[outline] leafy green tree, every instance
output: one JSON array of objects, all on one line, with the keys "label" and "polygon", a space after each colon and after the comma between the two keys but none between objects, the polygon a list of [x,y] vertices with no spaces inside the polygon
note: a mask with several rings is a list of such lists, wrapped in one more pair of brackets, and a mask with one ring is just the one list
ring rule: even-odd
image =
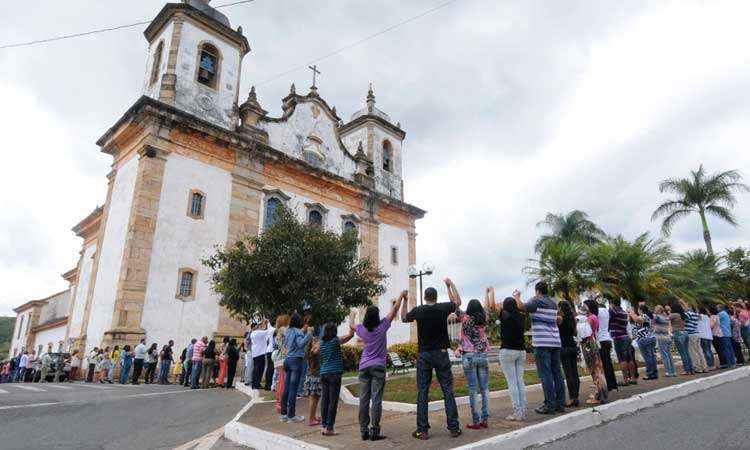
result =
[{"label": "leafy green tree", "polygon": [[533,265],[525,268],[526,273],[529,274],[531,282],[542,280],[546,281],[552,290],[566,300],[571,301],[589,286],[588,278],[585,272],[587,253],[587,246],[579,242],[570,242],[550,240],[542,247],[540,258],[531,260]]},{"label": "leafy green tree", "polygon": [[725,267],[720,270],[719,275],[722,293],[725,298],[730,299],[743,299],[750,300],[750,251],[740,247],[732,249],[728,249],[724,257]]},{"label": "leafy green tree", "polygon": [[356,254],[358,239],[353,231],[339,235],[316,226],[301,223],[290,209],[280,207],[276,213],[274,223],[260,235],[244,237],[228,248],[217,248],[216,253],[202,262],[212,270],[211,285],[220,296],[220,303],[228,309],[233,317],[249,322],[265,317],[271,319],[280,314],[309,311],[313,326],[330,321],[340,323],[353,307],[370,306],[371,300],[384,292],[382,282],[386,277],[369,258],[357,259]]},{"label": "leafy green tree", "polygon": [[741,182],[742,177],[738,171],[732,170],[707,175],[702,164],[696,171],[691,171],[690,178],[666,179],[659,184],[659,191],[672,193],[676,197],[661,204],[652,215],[652,221],[664,216],[662,223],[662,231],[665,236],[669,235],[674,224],[681,219],[693,213],[698,213],[701,221],[706,249],[709,254],[714,254],[706,215],[712,215],[737,227],[737,222],[731,210],[738,203],[735,195],[736,191],[750,191],[749,187]]},{"label": "leafy green tree", "polygon": [[578,210],[574,210],[564,215],[548,213],[544,220],[537,224],[538,227],[546,227],[550,229],[551,233],[542,235],[537,241],[535,247],[536,254],[543,254],[545,246],[553,242],[558,242],[579,243],[585,245],[592,245],[597,243],[606,238],[606,234],[593,222],[589,218],[585,212]]}]

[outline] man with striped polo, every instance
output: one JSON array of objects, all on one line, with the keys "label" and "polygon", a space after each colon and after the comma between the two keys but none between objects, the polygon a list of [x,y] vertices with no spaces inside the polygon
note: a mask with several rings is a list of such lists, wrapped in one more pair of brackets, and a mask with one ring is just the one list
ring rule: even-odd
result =
[{"label": "man with striped polo", "polygon": [[557,322],[558,307],[555,299],[548,297],[548,287],[546,282],[540,281],[535,286],[535,296],[525,303],[521,301],[520,292],[516,290],[513,294],[519,309],[530,313],[532,324],[532,342],[538,375],[541,380],[545,400],[543,405],[536,408],[535,412],[542,414],[553,414],[564,411],[565,398],[566,394],[564,380],[561,368],[561,344]]}]

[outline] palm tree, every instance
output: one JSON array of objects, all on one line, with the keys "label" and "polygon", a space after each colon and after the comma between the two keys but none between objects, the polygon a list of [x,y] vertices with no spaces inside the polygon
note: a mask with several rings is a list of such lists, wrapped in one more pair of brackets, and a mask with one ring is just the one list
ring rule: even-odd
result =
[{"label": "palm tree", "polygon": [[642,299],[654,299],[667,290],[666,281],[662,275],[662,271],[672,258],[671,248],[663,240],[651,238],[648,233],[644,233],[631,242],[620,236],[608,239],[592,247],[588,252],[587,267],[594,287],[608,298],[623,298],[632,303]]},{"label": "palm tree", "polygon": [[737,201],[735,195],[736,191],[750,191],[749,187],[741,182],[742,177],[738,171],[733,170],[707,175],[701,163],[697,171],[691,171],[691,177],[687,178],[663,180],[659,185],[659,191],[673,193],[677,197],[661,204],[652,215],[652,220],[665,216],[662,225],[662,232],[665,236],[669,235],[674,224],[679,220],[695,212],[700,216],[707,252],[713,256],[713,249],[706,214],[713,215],[733,225],[738,226],[735,218],[731,211]]},{"label": "palm tree", "polygon": [[538,223],[537,226],[545,226],[551,229],[552,233],[543,235],[537,240],[535,247],[536,254],[543,254],[545,246],[552,242],[574,242],[586,245],[592,245],[598,243],[607,236],[595,223],[590,220],[588,215],[584,212],[579,210],[574,210],[564,215],[548,213],[544,220]]},{"label": "palm tree", "polygon": [[723,258],[714,256],[703,250],[694,250],[677,256],[674,262],[666,266],[663,271],[663,275],[668,282],[668,289],[664,296],[663,300],[670,300],[676,298],[680,298],[691,304],[696,305],[705,302],[713,302],[721,300],[721,289],[720,266]]},{"label": "palm tree", "polygon": [[585,273],[586,246],[582,243],[572,242],[548,241],[539,259],[529,261],[534,264],[523,269],[530,277],[529,281],[533,282],[543,280],[547,282],[554,293],[559,294],[566,300],[571,301],[589,286]]}]

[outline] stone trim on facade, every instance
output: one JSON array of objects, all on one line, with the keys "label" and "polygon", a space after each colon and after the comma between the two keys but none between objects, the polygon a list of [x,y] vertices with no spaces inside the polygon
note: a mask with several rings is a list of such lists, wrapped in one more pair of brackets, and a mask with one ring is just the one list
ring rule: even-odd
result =
[{"label": "stone trim on facade", "polygon": [[136,344],[145,332],[141,327],[141,321],[147,286],[151,257],[163,182],[163,178],[168,152],[154,147],[146,146],[139,151],[138,171],[135,184],[131,209],[116,294],[111,330],[106,332],[101,346],[113,345]]}]

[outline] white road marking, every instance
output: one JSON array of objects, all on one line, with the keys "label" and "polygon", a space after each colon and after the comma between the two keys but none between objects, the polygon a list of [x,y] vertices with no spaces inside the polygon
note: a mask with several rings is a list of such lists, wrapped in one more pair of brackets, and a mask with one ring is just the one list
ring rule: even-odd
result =
[{"label": "white road marking", "polygon": [[84,387],[97,389],[112,390],[110,387],[102,385],[86,384],[82,384],[81,387]]},{"label": "white road marking", "polygon": [[[138,394],[129,395],[118,397],[102,399],[101,401],[110,401],[124,399],[144,397],[189,393],[195,393],[205,391],[203,390],[175,390],[173,391]],[[46,406],[58,405],[81,404],[91,403],[90,402],[77,400],[79,401],[50,402],[31,404],[7,406],[0,406],[0,411],[7,410],[27,408]]]},{"label": "white road marking", "polygon": [[8,394],[8,391],[7,391],[0,389],[0,394]]},{"label": "white road marking", "polygon": [[44,391],[46,390],[35,387],[30,386],[16,385],[17,388],[30,391],[39,392],[46,392]]},{"label": "white road marking", "polygon": [[53,384],[46,384],[45,387],[53,388],[57,389],[61,389],[68,390],[73,388],[69,386],[67,386]]}]

